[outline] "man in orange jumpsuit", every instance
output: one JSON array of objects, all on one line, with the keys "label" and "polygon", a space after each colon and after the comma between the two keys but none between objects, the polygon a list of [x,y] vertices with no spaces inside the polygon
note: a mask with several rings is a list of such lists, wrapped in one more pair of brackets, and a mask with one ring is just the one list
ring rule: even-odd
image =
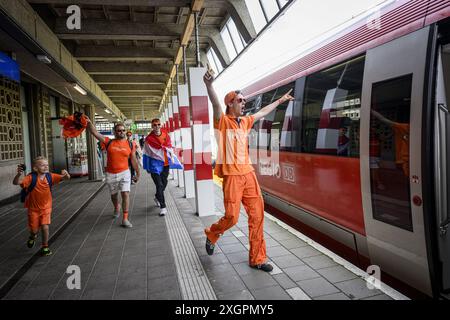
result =
[{"label": "man in orange jumpsuit", "polygon": [[220,220],[205,229],[206,238],[206,250],[209,255],[213,254],[215,244],[224,232],[235,225],[238,220],[241,200],[248,214],[249,236],[250,247],[249,254],[249,266],[268,272],[273,270],[272,265],[266,263],[267,258],[265,241],[263,235],[264,204],[258,182],[252,165],[249,160],[247,136],[254,122],[266,116],[281,104],[294,99],[289,95],[290,91],[274,102],[252,115],[248,116],[241,116],[246,102],[242,94],[238,91],[231,91],[225,97],[226,113],[222,113],[222,108],[216,93],[212,85],[213,81],[212,71],[207,71],[204,79],[213,108],[214,126],[218,140],[218,158],[216,163],[215,172],[219,177],[223,177],[223,187],[225,214]]},{"label": "man in orange jumpsuit", "polygon": [[383,123],[391,127],[394,133],[395,144],[396,160],[396,165],[402,169],[405,176],[409,178],[409,135],[410,127],[409,123],[401,123],[392,121],[388,119],[383,116],[378,112],[374,110],[371,110],[372,115],[374,116]]}]

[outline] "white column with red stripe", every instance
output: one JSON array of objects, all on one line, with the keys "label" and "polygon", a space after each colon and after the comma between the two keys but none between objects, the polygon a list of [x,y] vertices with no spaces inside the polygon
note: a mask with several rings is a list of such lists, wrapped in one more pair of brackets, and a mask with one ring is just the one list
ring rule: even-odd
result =
[{"label": "white column with red stripe", "polygon": [[214,188],[212,172],[211,149],[211,133],[209,121],[209,114],[207,89],[203,81],[203,77],[207,68],[189,68],[190,99],[191,111],[193,123],[192,129],[195,173],[196,195],[197,212],[199,216],[215,215],[214,194]]},{"label": "white column with red stripe", "polygon": [[[168,108],[168,115],[169,123],[168,121],[169,130],[169,134],[172,145],[174,144],[174,133],[173,114],[173,106],[172,108],[173,103],[169,101],[168,105],[167,110]],[[176,174],[176,170],[170,169],[169,179],[174,179]]]},{"label": "white column with red stripe", "polygon": [[[173,110],[174,132],[175,141],[174,144],[174,151],[178,158],[180,158],[181,144],[180,121],[179,114],[179,110],[178,97],[179,96],[176,95],[172,96]],[[184,187],[184,179],[183,172],[180,170],[175,170],[176,172],[176,177],[175,184],[180,187]]]},{"label": "white column with red stripe", "polygon": [[183,167],[185,198],[195,198],[195,187],[194,170],[193,163],[192,142],[190,118],[189,101],[189,93],[188,84],[178,85],[179,106],[179,110],[181,126],[181,135]]}]

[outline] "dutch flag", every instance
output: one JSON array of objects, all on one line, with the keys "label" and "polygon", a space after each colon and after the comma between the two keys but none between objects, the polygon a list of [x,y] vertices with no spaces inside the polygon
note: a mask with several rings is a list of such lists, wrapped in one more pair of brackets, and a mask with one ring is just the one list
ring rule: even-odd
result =
[{"label": "dutch flag", "polygon": [[150,173],[155,173],[159,174],[162,172],[164,165],[164,150],[166,151],[168,159],[170,169],[183,169],[183,166],[176,155],[171,147],[167,146],[162,146],[150,136],[150,139],[146,139],[143,150],[143,166],[146,171]]}]

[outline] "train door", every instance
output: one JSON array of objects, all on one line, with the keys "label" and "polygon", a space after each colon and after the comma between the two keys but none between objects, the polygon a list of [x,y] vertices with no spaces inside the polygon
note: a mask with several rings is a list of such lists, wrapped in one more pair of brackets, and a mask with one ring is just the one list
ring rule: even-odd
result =
[{"label": "train door", "polygon": [[446,44],[438,46],[438,55],[436,73],[435,126],[435,148],[434,157],[436,201],[436,220],[438,234],[437,237],[440,272],[440,287],[444,292],[449,293],[450,287],[450,229],[449,231],[450,217],[449,211],[450,188],[449,184],[450,178],[450,170],[448,170],[448,161],[450,161],[450,116],[448,103],[450,96],[450,44]]},{"label": "train door", "polygon": [[381,270],[401,280],[405,283],[421,291],[431,295],[431,288],[427,254],[422,199],[422,163],[421,152],[423,91],[424,87],[425,69],[428,46],[429,28],[427,27],[375,48],[367,51],[364,74],[361,115],[361,167],[361,181],[365,228],[368,248],[371,264],[379,266]]}]

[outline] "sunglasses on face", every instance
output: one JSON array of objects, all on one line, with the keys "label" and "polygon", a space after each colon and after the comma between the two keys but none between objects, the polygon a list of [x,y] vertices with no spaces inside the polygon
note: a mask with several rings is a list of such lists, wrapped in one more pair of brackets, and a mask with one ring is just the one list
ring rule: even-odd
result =
[{"label": "sunglasses on face", "polygon": [[246,103],[246,99],[244,98],[238,98],[235,100],[239,103],[243,103],[241,102]]}]

